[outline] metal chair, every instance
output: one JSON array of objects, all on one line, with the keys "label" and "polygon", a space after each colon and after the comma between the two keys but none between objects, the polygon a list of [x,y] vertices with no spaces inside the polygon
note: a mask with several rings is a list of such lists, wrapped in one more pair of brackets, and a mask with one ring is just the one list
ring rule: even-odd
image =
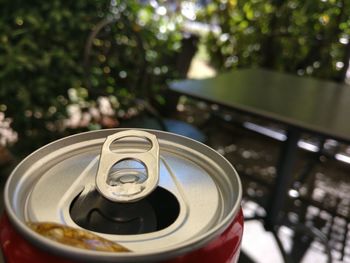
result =
[{"label": "metal chair", "polygon": [[128,83],[128,87],[131,93],[138,94],[138,96],[131,103],[143,109],[145,114],[137,119],[127,121],[121,124],[121,127],[148,128],[153,129],[158,129],[171,132],[191,138],[204,143],[207,137],[195,127],[187,123],[177,120],[164,118],[151,103],[152,99],[152,92],[147,82],[149,75],[146,71],[147,66],[145,46],[138,31],[133,28],[129,20],[121,14],[117,15],[111,15],[101,20],[94,28],[91,32],[88,38],[85,46],[84,57],[85,81],[87,88],[91,94],[106,95],[103,91],[93,89],[93,86],[91,82],[91,57],[93,50],[93,42],[101,32],[108,32],[111,26],[117,23],[122,23],[123,26],[133,39],[134,43],[136,43],[135,50],[138,55],[137,67],[134,74],[138,75],[137,76],[132,83]]}]

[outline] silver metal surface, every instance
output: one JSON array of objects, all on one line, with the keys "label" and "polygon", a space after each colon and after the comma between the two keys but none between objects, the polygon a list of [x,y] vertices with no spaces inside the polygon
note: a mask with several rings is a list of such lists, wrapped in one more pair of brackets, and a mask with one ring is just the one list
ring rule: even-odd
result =
[{"label": "silver metal surface", "polygon": [[[128,130],[115,133],[115,134],[108,136],[102,147],[96,178],[96,186],[98,191],[106,198],[115,202],[129,202],[136,201],[143,198],[152,192],[157,187],[159,179],[159,145],[156,136],[147,132],[138,130]],[[134,153],[127,153],[113,152],[110,148],[113,142],[117,140],[131,137],[146,138],[151,143],[151,147],[147,152]],[[118,163],[126,160],[134,160],[140,162],[145,166],[147,174],[147,178],[145,178],[136,171],[132,169],[121,171],[114,174],[114,185],[108,184],[108,176],[112,167]]]},{"label": "silver metal surface", "polygon": [[[26,221],[42,222],[49,221],[80,228],[71,218],[69,209],[74,199],[83,191],[87,192],[91,187],[95,187],[95,179],[100,159],[100,151],[106,137],[125,130],[112,129],[85,133],[68,137],[54,142],[40,149],[29,156],[16,167],[6,184],[5,191],[5,207],[12,224],[29,240],[39,246],[54,253],[64,255],[73,259],[79,259],[85,262],[139,262],[163,260],[182,254],[203,246],[223,232],[233,220],[239,210],[242,192],[240,180],[235,170],[227,160],[212,149],[196,141],[180,136],[164,132],[146,130],[158,138],[160,159],[159,168],[159,181],[158,186],[165,189],[175,196],[179,203],[180,209],[177,219],[169,226],[164,229],[149,233],[133,235],[96,234],[119,243],[133,251],[132,253],[113,253],[82,250],[57,243],[41,236],[32,231],[25,225]],[[118,153],[132,152],[137,155],[148,150],[142,141],[127,138],[111,151]]]}]

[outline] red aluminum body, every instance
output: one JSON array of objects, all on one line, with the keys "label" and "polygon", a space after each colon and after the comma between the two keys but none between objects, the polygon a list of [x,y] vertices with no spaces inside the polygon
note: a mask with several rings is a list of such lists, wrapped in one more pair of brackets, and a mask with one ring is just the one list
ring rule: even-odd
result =
[{"label": "red aluminum body", "polygon": [[[164,261],[168,263],[181,263],[208,262],[232,263],[238,261],[243,231],[243,214],[241,210],[230,226],[225,231],[214,240],[202,248],[173,259]],[[2,250],[7,263],[39,263],[43,262],[58,263],[73,263],[73,261],[59,257],[59,256],[50,254],[32,245],[26,240],[12,227],[8,217],[4,214],[0,222],[0,241]]]}]

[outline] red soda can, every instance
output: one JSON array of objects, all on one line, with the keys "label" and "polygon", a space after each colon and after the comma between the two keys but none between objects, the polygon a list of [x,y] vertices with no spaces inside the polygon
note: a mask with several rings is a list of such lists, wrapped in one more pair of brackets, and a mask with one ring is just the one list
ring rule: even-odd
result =
[{"label": "red soda can", "polygon": [[36,262],[64,263],[73,262],[167,262],[171,263],[190,262],[237,262],[239,255],[243,229],[243,217],[240,204],[242,195],[241,183],[238,174],[230,163],[214,150],[203,144],[185,137],[161,131],[145,130],[110,129],[84,133],[67,137],[44,146],[24,159],[13,171],[6,184],[4,194],[5,211],[0,223],[0,243],[4,257],[8,263]]}]

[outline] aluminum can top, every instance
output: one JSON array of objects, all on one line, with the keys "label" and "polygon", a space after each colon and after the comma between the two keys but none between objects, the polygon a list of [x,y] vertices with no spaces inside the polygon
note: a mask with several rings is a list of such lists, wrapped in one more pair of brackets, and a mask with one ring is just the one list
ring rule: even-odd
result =
[{"label": "aluminum can top", "polygon": [[[17,166],[8,179],[4,193],[5,208],[11,222],[21,234],[30,241],[50,252],[87,262],[124,262],[157,261],[183,254],[203,246],[223,232],[239,212],[242,194],[241,183],[237,173],[231,164],[222,156],[210,147],[188,138],[161,131],[145,130],[108,129],[83,133],[64,138],[44,146],[30,155]],[[26,222],[53,222],[80,229],[86,229],[102,237],[119,243],[132,251],[118,253],[84,250],[55,242],[37,234],[27,226]]]}]

